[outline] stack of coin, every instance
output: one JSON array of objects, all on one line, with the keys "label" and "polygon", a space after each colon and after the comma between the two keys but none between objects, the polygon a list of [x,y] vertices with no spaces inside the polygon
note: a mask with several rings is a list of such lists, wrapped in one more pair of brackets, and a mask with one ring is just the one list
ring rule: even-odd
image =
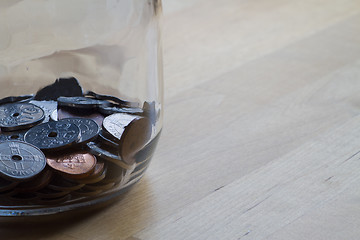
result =
[{"label": "stack of coin", "polygon": [[[158,137],[151,140],[152,129],[158,118],[154,103],[144,102],[142,109],[139,103],[125,101],[113,96],[99,94],[89,91],[84,94],[78,81],[74,78],[68,79],[58,79],[55,83],[40,90],[34,95],[13,96],[0,99],[0,204],[17,206],[22,205],[51,205],[81,200],[121,189],[139,180],[147,167],[156,145]],[[65,87],[73,88],[69,95]]]}]

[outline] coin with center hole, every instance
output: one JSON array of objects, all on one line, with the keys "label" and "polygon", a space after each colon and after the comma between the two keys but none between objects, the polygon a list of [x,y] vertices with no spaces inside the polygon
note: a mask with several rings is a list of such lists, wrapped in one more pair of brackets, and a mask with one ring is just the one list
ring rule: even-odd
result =
[{"label": "coin with center hole", "polygon": [[34,146],[28,143],[17,141],[7,141],[9,142],[0,143],[0,174],[5,178],[14,181],[24,181],[32,178],[37,175],[45,168],[46,164],[46,160],[44,155],[41,150]]},{"label": "coin with center hole", "polygon": [[78,126],[80,130],[80,138],[78,141],[78,143],[85,143],[90,141],[97,137],[97,136],[99,133],[100,129],[98,125],[94,120],[85,118],[68,118],[61,120],[64,122],[66,122],[74,124]]},{"label": "coin with center hole", "polygon": [[0,106],[0,126],[3,131],[8,131],[24,129],[29,128],[36,125],[42,121],[45,117],[44,112],[41,108],[33,104],[27,103],[11,103],[9,104],[5,104]]},{"label": "coin with center hole", "polygon": [[13,140],[24,141],[24,136],[27,130],[18,130],[20,131],[16,131],[4,132],[5,131],[0,132],[0,142],[4,142],[6,141]]},{"label": "coin with center hole", "polygon": [[61,120],[59,121],[49,122],[41,124],[30,129],[26,133],[24,137],[25,141],[34,145],[43,150],[58,150],[64,148],[69,147],[73,144],[79,139],[80,133],[80,129],[74,124],[70,123],[66,121]]},{"label": "coin with center hole", "polygon": [[28,103],[30,103],[42,108],[44,111],[45,117],[44,122],[48,122],[50,120],[50,116],[53,112],[53,111],[57,109],[57,101],[44,101],[32,100]]}]

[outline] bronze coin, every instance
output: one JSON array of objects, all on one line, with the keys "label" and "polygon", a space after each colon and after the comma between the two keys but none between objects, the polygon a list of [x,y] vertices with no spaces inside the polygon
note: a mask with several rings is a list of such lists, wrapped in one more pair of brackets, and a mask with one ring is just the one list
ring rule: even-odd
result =
[{"label": "bronze coin", "polygon": [[105,179],[107,173],[107,169],[105,168],[99,173],[101,174],[95,177],[90,177],[90,176],[86,178],[73,180],[74,181],[75,181],[79,184],[92,184],[102,181],[104,179]]},{"label": "bronze coin", "polygon": [[96,165],[96,157],[93,155],[86,152],[77,152],[73,153],[67,153],[55,156],[47,157],[47,164],[52,168],[64,174],[69,177],[74,178],[84,178],[90,175],[93,171]]}]

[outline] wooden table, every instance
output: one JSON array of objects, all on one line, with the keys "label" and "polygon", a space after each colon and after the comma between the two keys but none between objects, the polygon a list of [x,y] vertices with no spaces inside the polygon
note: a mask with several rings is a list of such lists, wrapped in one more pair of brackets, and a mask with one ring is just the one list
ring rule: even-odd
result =
[{"label": "wooden table", "polygon": [[155,157],[143,180],[116,204],[82,220],[53,225],[33,226],[18,231],[2,230],[2,239],[50,239],[205,240],[270,239],[275,240],[332,239],[347,240],[360,238],[360,5],[358,0],[305,0],[299,1],[277,0],[164,0],[163,36],[165,83],[165,117],[163,133]]}]

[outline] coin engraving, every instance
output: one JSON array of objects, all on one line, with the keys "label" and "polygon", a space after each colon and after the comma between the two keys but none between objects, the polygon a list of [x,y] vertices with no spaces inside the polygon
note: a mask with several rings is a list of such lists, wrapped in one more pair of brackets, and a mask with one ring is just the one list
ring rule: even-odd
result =
[{"label": "coin engraving", "polygon": [[75,152],[77,153],[73,153],[61,155],[57,156],[47,157],[47,162],[50,167],[56,170],[66,174],[69,174],[74,176],[83,177],[87,176],[92,173],[96,165],[96,158],[94,155],[84,152]]},{"label": "coin engraving", "polygon": [[57,121],[44,123],[34,127],[27,131],[24,137],[25,141],[34,145],[44,150],[49,149],[59,149],[64,147],[69,146],[77,141],[79,137],[80,131],[78,127],[74,124],[68,123],[70,122],[66,122],[62,121]]},{"label": "coin engraving", "polygon": [[98,125],[95,121],[91,119],[81,118],[67,118],[62,120],[65,122],[67,122],[77,125],[80,130],[80,139],[77,141],[80,143],[84,143],[90,141],[96,137],[99,133],[100,129]]},{"label": "coin engraving", "polygon": [[5,104],[0,106],[0,127],[5,131],[17,130],[31,127],[41,122],[44,118],[44,111],[39,107],[33,104],[27,103],[11,103]]},{"label": "coin engraving", "polygon": [[25,180],[33,177],[39,173],[43,170],[46,164],[45,157],[43,153],[39,149],[32,145],[24,142],[16,141],[7,141],[9,142],[0,143],[0,173],[5,177],[15,180]]}]

